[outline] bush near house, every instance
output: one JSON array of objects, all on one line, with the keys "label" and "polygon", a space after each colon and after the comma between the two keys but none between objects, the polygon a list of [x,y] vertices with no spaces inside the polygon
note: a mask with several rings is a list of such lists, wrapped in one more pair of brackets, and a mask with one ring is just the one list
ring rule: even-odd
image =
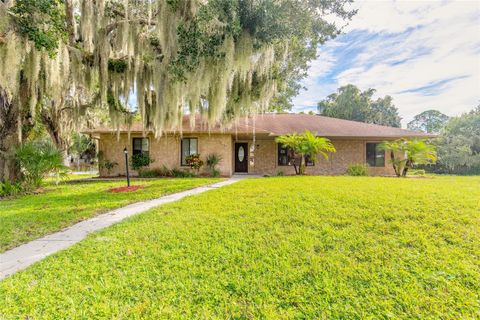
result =
[{"label": "bush near house", "polygon": [[216,168],[221,161],[222,161],[222,157],[220,155],[213,153],[215,154],[209,154],[206,159],[206,164],[210,172],[211,176],[216,177],[220,176],[220,171]]},{"label": "bush near house", "polygon": [[151,159],[148,153],[137,153],[139,154],[134,154],[131,158],[130,163],[131,167],[135,170],[140,171],[144,168],[149,166],[150,164],[154,162],[154,159]]},{"label": "bush near house", "polygon": [[175,168],[171,170],[171,172],[172,176],[176,178],[189,178],[196,177],[196,174],[192,172],[186,170],[182,170],[177,168]]},{"label": "bush near house", "polygon": [[97,156],[98,158],[98,162],[99,168],[100,170],[104,168],[107,170],[108,175],[110,175],[110,174],[114,167],[115,167],[119,164],[117,162],[106,159],[103,152],[101,151],[100,151]]},{"label": "bush near house", "polygon": [[185,160],[188,166],[190,166],[190,168],[197,171],[198,172],[204,164],[204,161],[201,159],[200,154],[193,154],[186,157]]},{"label": "bush near house", "polygon": [[347,169],[346,174],[350,176],[367,176],[369,175],[368,166],[364,164],[350,164]]},{"label": "bush near house", "polygon": [[140,171],[139,173],[139,177],[144,178],[164,177],[172,177],[173,175],[172,170],[168,169],[165,165],[161,165],[163,166],[159,168],[145,169]]}]

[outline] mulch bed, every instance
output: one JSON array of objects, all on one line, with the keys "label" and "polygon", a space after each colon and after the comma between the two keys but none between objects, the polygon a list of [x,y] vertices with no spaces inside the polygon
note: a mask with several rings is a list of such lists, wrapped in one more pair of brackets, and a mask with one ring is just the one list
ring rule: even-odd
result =
[{"label": "mulch bed", "polygon": [[109,192],[115,193],[126,192],[131,192],[136,191],[140,189],[144,189],[144,186],[138,185],[134,186],[129,186],[131,187],[126,186],[120,187],[112,188],[106,191]]}]

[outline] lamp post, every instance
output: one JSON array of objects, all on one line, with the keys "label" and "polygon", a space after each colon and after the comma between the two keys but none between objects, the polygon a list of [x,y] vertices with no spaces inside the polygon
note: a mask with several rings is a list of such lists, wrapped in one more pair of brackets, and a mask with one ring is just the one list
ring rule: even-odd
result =
[{"label": "lamp post", "polygon": [[125,160],[126,168],[127,184],[129,188],[130,186],[130,180],[128,164],[128,151],[126,147],[124,148]]}]

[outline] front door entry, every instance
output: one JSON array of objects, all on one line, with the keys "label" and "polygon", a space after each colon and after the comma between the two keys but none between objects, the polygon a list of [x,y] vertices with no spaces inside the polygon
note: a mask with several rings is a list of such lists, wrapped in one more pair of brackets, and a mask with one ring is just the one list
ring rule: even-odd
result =
[{"label": "front door entry", "polygon": [[247,173],[248,171],[248,143],[235,143],[235,172],[240,173]]}]

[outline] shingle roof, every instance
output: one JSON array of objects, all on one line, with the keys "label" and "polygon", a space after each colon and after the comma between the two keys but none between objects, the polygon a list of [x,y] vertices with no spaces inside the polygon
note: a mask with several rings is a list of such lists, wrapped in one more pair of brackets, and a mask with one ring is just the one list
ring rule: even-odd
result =
[{"label": "shingle roof", "polygon": [[333,137],[389,137],[393,138],[408,137],[432,137],[432,135],[403,129],[360,122],[327,117],[315,115],[299,114],[267,114],[265,115],[259,115],[256,120],[256,127],[270,132],[270,134],[275,136],[279,135],[288,134],[295,132],[300,133],[306,130],[316,132],[318,136]]},{"label": "shingle roof", "polygon": [[[254,118],[240,119],[239,123],[229,128],[223,129],[219,126],[215,126],[209,130],[205,123],[198,117],[193,130],[190,126],[189,117],[185,116],[183,120],[183,132],[206,132],[217,133],[221,132],[230,133],[253,133],[254,128],[256,133],[261,133],[275,136],[294,133],[300,133],[309,130],[317,133],[318,136],[342,138],[395,138],[424,137],[422,138],[434,137],[435,135],[412,131],[403,129],[340,119],[314,115],[286,113],[276,114],[268,114],[258,115]],[[97,128],[87,132],[94,133],[111,132],[117,130],[110,128]],[[140,132],[144,130],[140,123],[136,123],[130,128],[131,132]],[[120,131],[127,131],[126,127]]]}]

